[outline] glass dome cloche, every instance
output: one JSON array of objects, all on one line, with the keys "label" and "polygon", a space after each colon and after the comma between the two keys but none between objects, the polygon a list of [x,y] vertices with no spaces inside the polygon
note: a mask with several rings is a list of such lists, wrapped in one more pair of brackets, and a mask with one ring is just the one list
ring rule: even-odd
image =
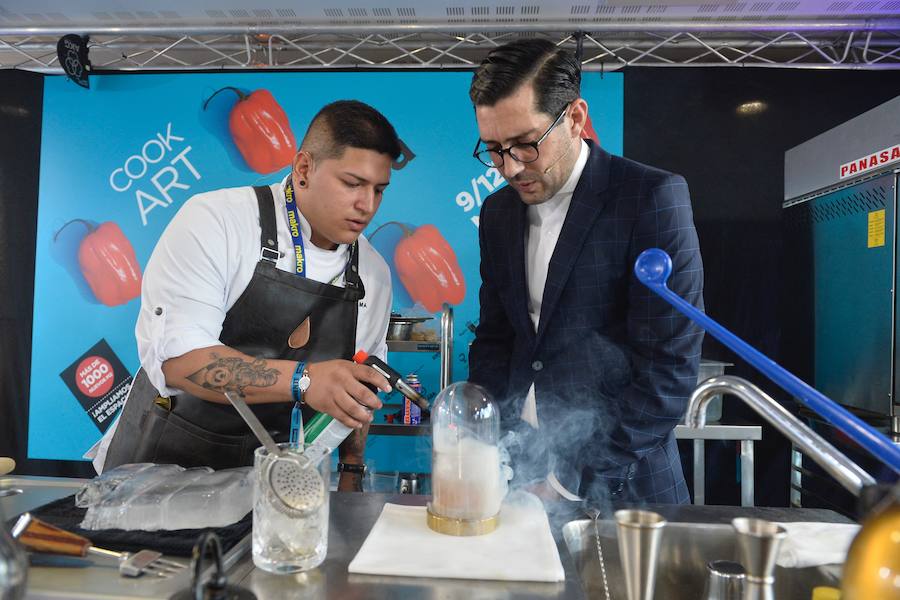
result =
[{"label": "glass dome cloche", "polygon": [[458,382],[445,387],[435,399],[431,413],[433,445],[432,464],[432,500],[427,507],[427,521],[430,528],[440,533],[461,536],[481,535],[492,531],[498,526],[500,506],[507,487],[502,477],[499,442],[500,430],[500,415],[496,404],[484,388],[468,382]]}]

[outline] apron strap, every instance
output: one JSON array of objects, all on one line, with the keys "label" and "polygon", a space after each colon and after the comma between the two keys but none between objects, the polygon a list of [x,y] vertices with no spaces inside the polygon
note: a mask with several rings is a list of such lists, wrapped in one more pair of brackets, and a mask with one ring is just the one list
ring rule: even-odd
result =
[{"label": "apron strap", "polygon": [[344,273],[345,288],[353,290],[360,290],[362,294],[360,298],[364,297],[365,293],[364,287],[359,272],[359,244],[358,241],[352,244],[350,248],[351,255]]},{"label": "apron strap", "polygon": [[261,230],[261,237],[260,241],[261,249],[260,259],[275,264],[280,257],[278,249],[276,224],[275,201],[270,186],[252,186],[257,198],[259,209],[259,215]]},{"label": "apron strap", "polygon": [[[261,248],[260,260],[276,264],[280,257],[277,240],[276,217],[276,205],[270,186],[252,186],[257,198],[259,209],[261,232],[260,244]],[[358,299],[362,299],[365,295],[365,290],[359,272],[359,245],[358,241],[352,244],[350,248],[350,258],[344,273],[345,287],[349,290],[359,294]]]}]

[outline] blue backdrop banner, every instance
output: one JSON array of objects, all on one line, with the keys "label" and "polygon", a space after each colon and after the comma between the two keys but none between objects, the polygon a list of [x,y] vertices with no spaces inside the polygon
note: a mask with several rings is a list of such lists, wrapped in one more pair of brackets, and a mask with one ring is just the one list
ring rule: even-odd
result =
[{"label": "blue backdrop banner", "polygon": [[[500,175],[470,157],[478,133],[467,91],[472,74],[462,72],[337,72],[329,73],[251,73],[102,75],[93,77],[91,90],[82,89],[60,76],[45,79],[36,260],[28,458],[78,460],[106,430],[124,400],[132,376],[139,367],[134,331],[140,300],[140,276],[159,236],[181,205],[194,194],[219,188],[270,183],[285,177],[288,167],[267,174],[265,148],[255,148],[232,134],[228,119],[242,95],[284,111],[283,119],[299,143],[311,118],[322,106],[337,99],[354,98],[373,105],[391,120],[408,150],[406,164],[396,171],[378,213],[366,233],[393,270],[394,311],[405,315],[436,316],[439,301],[450,300],[455,312],[453,380],[467,378],[467,350],[478,315],[479,259],[477,228],[482,199],[505,183]],[[395,254],[400,243],[445,244],[455,255],[466,290],[462,297],[429,296],[415,280],[395,269]],[[581,90],[589,105],[593,129],[608,152],[622,154],[623,75],[587,73]],[[389,362],[402,373],[418,373],[427,396],[437,391],[439,364],[436,353],[390,353]],[[438,318],[425,323],[437,330]]]}]

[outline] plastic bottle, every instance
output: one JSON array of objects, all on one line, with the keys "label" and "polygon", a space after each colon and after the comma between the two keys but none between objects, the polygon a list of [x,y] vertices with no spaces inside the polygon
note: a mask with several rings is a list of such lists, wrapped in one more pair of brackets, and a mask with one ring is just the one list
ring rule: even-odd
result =
[{"label": "plastic bottle", "polygon": [[311,466],[315,466],[326,456],[341,444],[353,430],[325,413],[317,413],[304,427],[304,438],[305,448],[303,454],[310,462]]}]

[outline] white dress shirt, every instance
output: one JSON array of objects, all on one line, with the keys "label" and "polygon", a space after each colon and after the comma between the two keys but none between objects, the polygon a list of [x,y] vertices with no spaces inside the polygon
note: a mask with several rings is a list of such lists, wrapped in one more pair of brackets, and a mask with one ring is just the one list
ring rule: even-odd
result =
[{"label": "white dress shirt", "polygon": [[[162,363],[194,350],[222,344],[219,339],[226,314],[247,288],[260,257],[259,205],[251,187],[224,189],[198,194],[189,199],[173,218],[161,236],[144,271],[140,311],[135,330],[140,361],[150,381],[162,396],[177,395],[180,390],[166,386]],[[359,301],[355,347],[384,360],[387,352],[386,337],[392,303],[391,274],[386,263],[364,236],[359,237],[359,273],[365,289],[365,297]],[[306,260],[306,276],[311,280],[343,286],[343,274],[349,258],[349,245],[341,245],[333,251],[321,249],[310,242],[311,226],[301,214],[300,222]],[[284,183],[270,185],[274,198],[279,253],[276,268],[289,272],[295,272],[295,257],[285,208]],[[97,471],[101,472],[108,446],[115,431],[117,421],[84,457],[93,459]]]},{"label": "white dress shirt", "polygon": [[[260,257],[259,207],[253,189],[245,187],[220,190],[199,194],[189,199],[172,220],[158,241],[145,271],[141,307],[135,330],[140,360],[150,380],[163,396],[178,394],[179,390],[166,386],[161,367],[165,361],[196,349],[218,345],[225,316],[247,288]],[[365,288],[365,297],[358,303],[356,348],[385,359],[387,348],[385,341],[392,301],[390,271],[384,260],[364,237],[359,237],[359,273]],[[349,246],[343,245],[332,251],[319,248],[310,242],[311,226],[301,214],[300,223],[306,257],[306,276],[313,281],[328,283],[336,277],[335,285],[343,286],[342,274],[349,258]],[[295,271],[295,260],[285,207],[283,184],[271,185],[274,198],[279,253],[276,268],[290,272]]]},{"label": "white dress shirt", "polygon": [[[585,141],[581,140],[579,154],[572,172],[566,182],[556,194],[543,203],[528,206],[527,213],[528,227],[526,231],[526,276],[528,295],[528,308],[529,314],[536,332],[539,325],[542,302],[550,261],[556,246],[576,186],[586,164],[590,150]],[[534,428],[539,428],[536,406],[535,387],[533,383],[528,392],[520,417]],[[578,496],[565,488],[560,484],[554,474],[549,473],[547,479],[551,486],[567,500],[581,500]]]}]

